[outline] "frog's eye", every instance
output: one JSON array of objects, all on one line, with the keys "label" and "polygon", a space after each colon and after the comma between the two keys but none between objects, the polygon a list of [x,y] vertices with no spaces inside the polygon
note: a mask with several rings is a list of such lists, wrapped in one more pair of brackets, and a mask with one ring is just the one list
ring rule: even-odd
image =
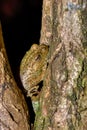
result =
[{"label": "frog's eye", "polygon": [[42,50],[43,54],[46,50],[46,47],[43,47]]},{"label": "frog's eye", "polygon": [[42,46],[41,53],[44,54],[45,54],[48,49],[45,45],[43,48]]},{"label": "frog's eye", "polygon": [[48,52],[48,46],[44,44],[41,44],[40,47],[41,52],[44,53]]}]

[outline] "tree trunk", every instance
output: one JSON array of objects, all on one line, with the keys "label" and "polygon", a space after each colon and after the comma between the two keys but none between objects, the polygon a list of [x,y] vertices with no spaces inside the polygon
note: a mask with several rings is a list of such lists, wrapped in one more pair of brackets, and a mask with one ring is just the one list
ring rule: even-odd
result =
[{"label": "tree trunk", "polygon": [[2,35],[2,31],[1,24],[0,22],[0,130],[30,130],[29,121],[29,115],[27,105],[25,101],[24,96],[23,97],[22,93],[17,86],[13,77],[11,71],[8,61],[5,48],[3,39]]},{"label": "tree trunk", "polygon": [[36,116],[35,125],[35,130],[87,130],[87,1],[85,0],[70,0],[58,0],[44,0],[43,3],[43,9],[42,26],[40,44],[45,44],[51,46],[49,47],[48,66],[47,71],[44,80],[44,84],[41,95],[40,102],[40,106]]}]

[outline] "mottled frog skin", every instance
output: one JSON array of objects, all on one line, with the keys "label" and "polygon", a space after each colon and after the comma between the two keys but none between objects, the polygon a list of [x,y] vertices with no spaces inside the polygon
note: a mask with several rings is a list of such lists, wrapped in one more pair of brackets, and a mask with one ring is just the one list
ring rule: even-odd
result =
[{"label": "mottled frog skin", "polygon": [[20,77],[23,85],[25,89],[26,91],[27,89],[27,96],[30,96],[32,98],[34,96],[38,95],[39,91],[38,92],[39,88],[39,83],[43,80],[45,72],[46,72],[47,62],[48,50],[48,46],[44,44],[39,45],[37,44],[33,44],[30,49],[31,50],[27,51],[22,60],[20,66]]}]

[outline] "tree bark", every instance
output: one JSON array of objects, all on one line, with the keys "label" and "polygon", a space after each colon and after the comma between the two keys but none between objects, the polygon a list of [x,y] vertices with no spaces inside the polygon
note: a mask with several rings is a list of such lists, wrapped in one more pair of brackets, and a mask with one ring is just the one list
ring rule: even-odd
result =
[{"label": "tree bark", "polygon": [[29,121],[30,119],[27,105],[25,101],[24,97],[22,93],[17,86],[12,74],[11,71],[10,67],[6,53],[6,52],[3,39],[2,33],[1,22],[0,25],[0,130],[30,130],[30,124],[29,126],[30,122]]},{"label": "tree bark", "polygon": [[48,67],[47,70],[44,80],[44,86],[43,86],[40,100],[40,104],[39,109],[36,116],[35,123],[35,130],[87,130],[87,1],[85,0],[70,0],[58,0],[44,0],[43,3],[43,9],[42,26],[40,44],[44,44],[49,45]]}]

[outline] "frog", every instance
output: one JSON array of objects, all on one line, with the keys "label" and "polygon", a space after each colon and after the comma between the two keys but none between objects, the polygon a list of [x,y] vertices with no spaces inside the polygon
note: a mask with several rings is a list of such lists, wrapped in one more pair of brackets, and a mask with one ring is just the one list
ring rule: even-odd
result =
[{"label": "frog", "polygon": [[37,100],[40,92],[40,87],[43,87],[39,85],[41,84],[39,83],[43,82],[44,77],[46,72],[47,67],[47,63],[48,53],[49,47],[47,45],[43,44],[36,44],[34,43],[31,47],[25,54],[20,64],[20,78],[24,88],[27,92],[27,96],[28,96],[33,100]]}]

